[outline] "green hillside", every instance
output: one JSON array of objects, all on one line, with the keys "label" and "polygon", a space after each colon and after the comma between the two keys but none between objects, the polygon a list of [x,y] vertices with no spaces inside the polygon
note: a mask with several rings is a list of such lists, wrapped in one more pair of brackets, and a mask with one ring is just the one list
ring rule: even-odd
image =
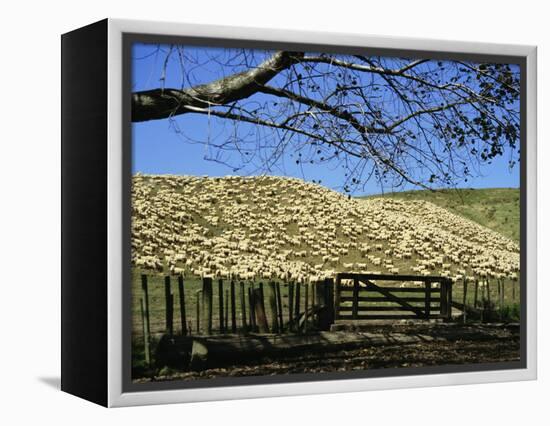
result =
[{"label": "green hillside", "polygon": [[422,190],[418,191],[410,191],[365,197],[363,198],[377,198],[382,197],[406,200],[419,200],[428,201],[498,232],[519,243],[520,211],[520,193],[518,188],[490,188],[488,189],[445,189],[433,191]]}]

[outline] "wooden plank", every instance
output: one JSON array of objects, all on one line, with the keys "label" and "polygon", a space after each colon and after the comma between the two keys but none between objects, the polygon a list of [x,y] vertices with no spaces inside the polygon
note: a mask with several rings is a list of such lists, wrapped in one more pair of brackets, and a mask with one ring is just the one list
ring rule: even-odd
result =
[{"label": "wooden plank", "polygon": [[181,331],[182,335],[186,335],[187,333],[186,307],[185,304],[185,293],[183,276],[179,274],[178,279],[178,291],[179,297],[180,315]]},{"label": "wooden plank", "polygon": [[[341,320],[390,320],[411,319],[419,319],[417,315],[411,314],[413,315],[390,314],[386,315],[378,314],[374,314],[372,315],[357,315],[356,318],[351,315],[341,315]],[[437,319],[441,317],[438,313],[434,315],[430,315],[430,319]]]},{"label": "wooden plank", "polygon": [[202,301],[203,321],[205,334],[210,335],[212,332],[212,317],[213,299],[213,295],[212,278],[206,276],[203,280],[202,297]]},{"label": "wooden plank", "polygon": [[[359,302],[388,302],[387,298],[382,296],[378,297],[363,296],[359,296],[358,299]],[[424,303],[426,299],[425,297],[403,297],[397,296],[402,300],[408,302]],[[345,296],[340,298],[340,303],[348,302],[352,302],[354,299],[350,296]],[[441,298],[437,297],[431,297],[430,300],[432,302],[439,302]],[[422,289],[423,294],[425,289]]]},{"label": "wooden plank", "polygon": [[[467,305],[467,298],[468,282],[467,278],[463,277],[463,290],[462,305],[465,306]],[[467,309],[464,309],[463,312],[463,323],[465,324],[467,321]]]},{"label": "wooden plank", "polygon": [[[401,306],[362,306],[360,304],[356,311],[359,313],[363,313],[371,311],[381,312],[382,311],[393,311],[410,312],[410,310],[405,308]],[[340,308],[341,312],[354,312],[353,307],[351,306],[343,306]],[[440,305],[430,305],[430,311],[436,311],[440,313]]]},{"label": "wooden plank", "polygon": [[412,275],[399,275],[377,274],[367,274],[347,273],[343,272],[336,275],[342,279],[353,279],[357,278],[361,281],[383,280],[384,281],[400,281],[398,282],[407,281],[436,282],[443,282],[446,278],[442,276],[434,276]]},{"label": "wooden plank", "polygon": [[[420,293],[425,294],[425,287],[408,287],[400,288],[402,287],[397,287],[377,286],[383,288],[387,291],[401,293]],[[359,292],[376,292],[378,291],[368,287],[359,286]],[[354,291],[354,287],[340,286],[340,292],[344,292],[347,291],[352,292]],[[438,293],[442,290],[439,288],[432,288],[431,293]]]},{"label": "wooden plank", "polygon": [[[418,316],[423,316],[422,310],[402,300],[398,297],[394,295],[383,287],[380,287],[371,282],[368,282],[367,285],[370,288],[374,289],[379,292],[385,296],[391,301],[395,302],[413,312]],[[430,299],[428,296],[428,300]]]},{"label": "wooden plank", "polygon": [[231,280],[230,287],[231,309],[231,330],[234,335],[237,331],[236,318],[236,307],[235,303],[236,301],[235,288],[235,284],[234,280]]},{"label": "wooden plank", "polygon": [[165,290],[165,325],[166,333],[173,336],[173,297],[171,291],[171,283],[170,276],[165,276],[164,284]]}]

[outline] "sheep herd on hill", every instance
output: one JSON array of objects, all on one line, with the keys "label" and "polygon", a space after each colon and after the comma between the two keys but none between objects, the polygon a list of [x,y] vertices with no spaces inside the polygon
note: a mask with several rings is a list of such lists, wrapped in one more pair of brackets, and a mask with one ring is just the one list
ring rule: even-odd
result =
[{"label": "sheep herd on hill", "polygon": [[426,201],[403,201],[384,198],[354,199],[316,184],[293,178],[271,177],[206,177],[135,174],[132,185],[132,264],[142,271],[245,280],[276,280],[308,283],[332,277],[338,272],[431,275],[441,275],[454,279],[495,278],[517,280],[519,273],[519,246],[512,240]]}]

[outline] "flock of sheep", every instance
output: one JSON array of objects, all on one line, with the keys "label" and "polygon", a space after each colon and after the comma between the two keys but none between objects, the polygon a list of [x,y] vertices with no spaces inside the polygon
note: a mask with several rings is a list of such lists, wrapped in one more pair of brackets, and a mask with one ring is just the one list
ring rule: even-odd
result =
[{"label": "flock of sheep", "polygon": [[248,280],[268,279],[285,281],[312,282],[333,276],[338,272],[357,272],[424,275],[443,275],[454,279],[495,278],[517,280],[519,272],[519,246],[508,238],[425,201],[403,201],[385,198],[353,199],[324,187],[294,178],[270,177],[204,177],[136,174],[133,178],[132,193],[132,264],[139,269],[166,273]]}]

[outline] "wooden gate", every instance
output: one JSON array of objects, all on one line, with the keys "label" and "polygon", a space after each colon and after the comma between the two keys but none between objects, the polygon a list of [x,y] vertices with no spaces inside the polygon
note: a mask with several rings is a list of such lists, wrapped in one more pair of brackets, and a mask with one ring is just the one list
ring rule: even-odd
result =
[{"label": "wooden gate", "polygon": [[[335,299],[335,319],[357,320],[378,319],[442,319],[447,320],[451,319],[452,289],[452,282],[449,278],[435,276],[393,275],[346,273],[339,273],[336,278],[334,295]],[[412,285],[401,286],[397,283],[416,283]],[[347,279],[350,285],[342,284]]]}]

